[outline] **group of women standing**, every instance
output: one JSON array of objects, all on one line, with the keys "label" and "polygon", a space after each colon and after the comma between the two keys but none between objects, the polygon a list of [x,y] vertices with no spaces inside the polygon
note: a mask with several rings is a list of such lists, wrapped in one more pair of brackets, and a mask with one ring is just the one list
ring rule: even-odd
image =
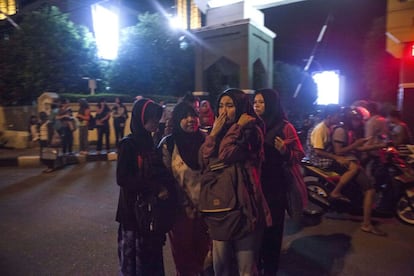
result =
[{"label": "group of women standing", "polygon": [[[131,139],[123,139],[119,144],[117,174],[117,182],[120,187],[120,194],[117,215],[117,220],[120,224],[118,242],[121,275],[164,275],[162,254],[163,236],[149,238],[140,234],[134,210],[135,200],[142,190],[153,189],[153,194],[167,196],[162,191],[168,190],[157,184],[150,171],[161,159],[166,170],[161,173],[172,175],[177,198],[177,211],[175,215],[175,222],[168,234],[176,267],[177,275],[209,275],[206,269],[212,256],[212,265],[215,275],[235,275],[236,271],[241,275],[276,275],[282,240],[287,186],[286,165],[293,174],[301,173],[296,168],[304,154],[294,127],[285,119],[277,91],[269,89],[258,90],[255,95],[254,105],[244,92],[238,89],[228,89],[218,96],[216,118],[208,135],[199,130],[199,112],[187,102],[177,103],[172,116],[172,133],[162,140],[158,148],[152,142],[151,136],[161,116],[161,107],[150,100],[143,98],[134,103],[131,122]],[[211,240],[208,229],[198,208],[203,168],[212,158],[221,160],[228,165],[242,162],[248,178],[254,186],[252,190],[257,210],[254,227],[244,237],[225,240]],[[152,158],[141,158],[152,152]]]}]

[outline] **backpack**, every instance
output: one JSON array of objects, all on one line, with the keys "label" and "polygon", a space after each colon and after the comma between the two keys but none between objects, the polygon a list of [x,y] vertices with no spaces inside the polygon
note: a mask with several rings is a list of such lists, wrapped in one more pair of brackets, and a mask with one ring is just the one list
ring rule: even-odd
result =
[{"label": "backpack", "polygon": [[239,163],[228,165],[221,162],[215,162],[201,175],[201,185],[199,203],[199,208],[202,216],[208,227],[210,236],[214,240],[228,241],[240,239],[255,230],[258,214],[258,209],[256,201],[254,197],[253,184],[250,182],[248,174],[243,164]]}]

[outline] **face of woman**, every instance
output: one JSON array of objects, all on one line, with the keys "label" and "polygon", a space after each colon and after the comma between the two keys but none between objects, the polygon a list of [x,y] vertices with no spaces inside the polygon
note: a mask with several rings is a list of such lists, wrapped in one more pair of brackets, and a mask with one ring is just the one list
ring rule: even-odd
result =
[{"label": "face of woman", "polygon": [[253,107],[255,112],[258,116],[262,116],[264,114],[265,110],[265,102],[262,94],[257,94],[254,99],[254,103]]},{"label": "face of woman", "polygon": [[157,131],[159,124],[159,120],[152,118],[150,118],[144,125],[145,130],[147,130],[149,132],[153,132]]},{"label": "face of woman", "polygon": [[235,122],[236,112],[236,108],[233,101],[231,97],[225,95],[220,99],[219,106],[219,115],[223,114],[223,112],[226,116],[226,123],[231,123]]},{"label": "face of woman", "polygon": [[195,132],[198,130],[199,125],[199,121],[198,117],[191,115],[187,115],[186,117],[182,118],[180,122],[180,126],[184,132],[190,133]]},{"label": "face of woman", "polygon": [[206,102],[202,102],[202,104],[200,106],[200,112],[207,112],[209,108],[209,104]]}]

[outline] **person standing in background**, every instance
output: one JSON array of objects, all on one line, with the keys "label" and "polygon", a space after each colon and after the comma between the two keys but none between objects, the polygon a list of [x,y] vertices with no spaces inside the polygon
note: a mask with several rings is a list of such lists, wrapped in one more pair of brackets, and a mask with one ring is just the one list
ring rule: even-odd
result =
[{"label": "person standing in background", "polygon": [[105,135],[105,139],[106,149],[108,153],[110,149],[110,135],[109,120],[111,115],[111,111],[104,98],[101,98],[97,106],[96,119],[96,126],[98,133],[97,143],[97,147],[96,149],[99,154],[102,150],[103,142],[103,138]]},{"label": "person standing in background", "polygon": [[[304,207],[307,203],[307,193],[305,184],[300,169],[300,163],[305,154],[295,128],[291,123],[286,120],[285,114],[281,105],[279,93],[272,89],[260,89],[255,92],[254,103],[253,107],[257,115],[261,117],[265,124],[264,151],[265,157],[265,161],[263,162],[261,179],[263,192],[270,209],[272,217],[272,226],[266,228],[264,232],[261,248],[260,260],[261,272],[265,275],[276,275],[278,270],[283,234],[285,217],[285,213],[288,208],[287,199],[287,195],[290,185],[298,185],[297,189],[300,193],[301,202],[300,206]],[[301,210],[292,210],[290,215],[296,219],[300,218],[303,208],[298,208]],[[287,176],[285,170],[290,170],[292,178]],[[297,181],[292,181],[294,177]]]},{"label": "person standing in background", "polygon": [[124,136],[125,124],[128,117],[127,109],[118,96],[115,99],[115,103],[112,109],[113,125],[115,133],[115,145],[117,146],[119,142],[123,137]]},{"label": "person standing in background", "polygon": [[69,101],[67,99],[63,99],[60,105],[59,110],[56,116],[56,120],[59,121],[61,127],[57,128],[62,140],[62,150],[63,154],[72,154],[73,152],[73,137],[74,119],[72,116],[72,111],[69,105]]},{"label": "person standing in background", "polygon": [[200,126],[202,131],[206,133],[209,133],[214,123],[215,118],[214,117],[214,112],[209,101],[205,100],[202,100],[200,104],[200,110],[199,108],[200,114]]},{"label": "person standing in background", "polygon": [[41,162],[48,167],[42,172],[47,173],[49,173],[53,171],[54,171],[54,160],[42,158],[42,154],[43,148],[48,147],[49,145],[49,133],[48,135],[49,129],[49,124],[48,115],[44,112],[40,112],[39,115],[40,122],[39,133],[39,138],[40,152]]},{"label": "person standing in background", "polygon": [[410,144],[414,143],[412,134],[406,122],[405,122],[401,119],[401,115],[400,111],[396,110],[391,110],[388,115],[388,119],[390,130],[390,134],[392,141],[395,146]]},{"label": "person standing in background", "polygon": [[199,111],[200,105],[200,98],[199,98],[195,96],[190,92],[189,92],[185,94],[181,101],[184,102],[186,102],[192,105],[198,114]]},{"label": "person standing in background", "polygon": [[89,105],[86,99],[83,98],[79,100],[79,110],[77,116],[79,123],[79,148],[80,154],[84,154],[82,155],[88,154],[89,147],[88,134],[88,127],[91,116],[91,112],[89,106]]},{"label": "person standing in background", "polygon": [[36,144],[34,143],[38,143],[39,137],[39,121],[37,116],[35,115],[31,115],[30,117],[28,130],[31,144],[34,145]]}]

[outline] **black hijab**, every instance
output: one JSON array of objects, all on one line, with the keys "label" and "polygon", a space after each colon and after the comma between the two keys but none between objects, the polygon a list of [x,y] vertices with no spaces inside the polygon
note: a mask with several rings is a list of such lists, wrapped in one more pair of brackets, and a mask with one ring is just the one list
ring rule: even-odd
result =
[{"label": "black hijab", "polygon": [[255,95],[261,94],[263,96],[265,104],[265,110],[261,117],[264,121],[266,130],[265,141],[273,145],[274,136],[275,134],[270,131],[275,129],[273,128],[278,128],[282,126],[284,121],[286,118],[285,114],[281,105],[280,96],[279,94],[275,89],[260,89],[255,92]]},{"label": "black hijab", "polygon": [[145,123],[150,119],[160,120],[163,111],[162,107],[149,99],[143,98],[142,99],[135,101],[132,109],[131,122],[130,121],[131,136],[141,149],[150,151],[154,149],[154,144],[151,132],[147,131],[144,127]]},{"label": "black hijab", "polygon": [[[241,90],[233,88],[229,88],[220,94],[217,101],[217,106],[216,115],[218,118],[218,110],[221,98],[224,96],[228,96],[232,99],[234,104],[236,108],[235,121],[236,124],[242,114],[245,113],[256,118],[256,122],[260,128],[264,131],[264,124],[261,118],[255,113],[249,97],[249,96]],[[229,126],[224,126],[225,131],[221,131],[225,133],[231,125]]]},{"label": "black hijab", "polygon": [[175,106],[172,115],[172,134],[174,138],[175,144],[176,144],[181,157],[186,164],[193,170],[201,169],[198,160],[198,152],[201,146],[204,141],[204,136],[199,129],[195,133],[190,133],[186,132],[181,128],[180,123],[182,119],[190,115],[193,116],[198,117],[198,113],[193,106],[186,102],[181,102]]}]

